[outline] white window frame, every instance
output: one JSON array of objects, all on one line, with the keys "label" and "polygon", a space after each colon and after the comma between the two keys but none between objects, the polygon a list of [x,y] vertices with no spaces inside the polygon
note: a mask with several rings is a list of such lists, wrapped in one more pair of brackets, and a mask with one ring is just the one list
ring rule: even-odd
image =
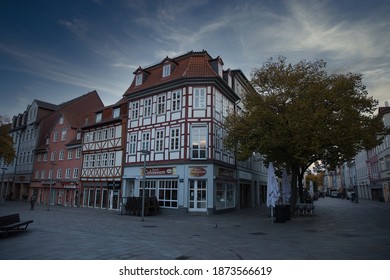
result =
[{"label": "white window frame", "polygon": [[51,153],[50,160],[53,161],[55,161],[56,156],[56,152],[54,151],[52,152]]},{"label": "white window frame", "polygon": [[[192,126],[191,129],[191,147],[190,151],[191,155],[190,154],[191,159],[200,160],[202,160],[207,159],[208,143],[208,127],[206,126],[202,126],[198,125],[200,126]],[[203,140],[205,142],[202,144]],[[196,145],[193,144],[198,144]]]},{"label": "white window frame", "polygon": [[74,168],[73,171],[73,178],[78,178],[79,172],[79,168]]},{"label": "white window frame", "polygon": [[61,150],[59,154],[59,160],[63,160],[64,158],[64,150]]},{"label": "white window frame", "polygon": [[57,172],[57,177],[55,178],[60,179],[62,178],[62,169],[58,169]]},{"label": "white window frame", "polygon": [[108,153],[103,153],[102,156],[102,167],[107,167],[108,165]]},{"label": "white window frame", "polygon": [[182,91],[180,90],[176,90],[172,92],[172,111],[177,111],[181,110],[181,103],[182,97],[181,99],[182,93]]},{"label": "white window frame", "polygon": [[113,116],[111,117],[115,118],[118,118],[120,115],[120,108],[114,108],[113,111]]},{"label": "white window frame", "polygon": [[135,134],[130,134],[129,137],[128,150],[128,154],[132,155],[136,154],[137,150],[137,134],[133,133]]},{"label": "white window frame", "polygon": [[58,131],[55,131],[53,135],[53,142],[57,142],[58,140]]},{"label": "white window frame", "polygon": [[95,167],[101,167],[101,154],[96,154],[95,160],[96,164],[95,162]]},{"label": "white window frame", "polygon": [[109,134],[109,139],[111,139],[115,138],[115,128],[114,127],[110,127],[108,130]]},{"label": "white window frame", "polygon": [[152,98],[146,98],[144,101],[144,117],[150,117],[152,114]]},{"label": "white window frame", "polygon": [[160,94],[162,95],[157,96],[157,114],[162,115],[160,114],[165,114],[166,110],[166,95],[164,94]]},{"label": "white window frame", "polygon": [[155,151],[158,152],[163,152],[164,150],[164,144],[165,140],[164,135],[165,137],[164,132],[166,131],[162,130],[156,130],[155,145]]},{"label": "white window frame", "polygon": [[138,119],[139,115],[139,102],[137,101],[131,103],[131,119],[134,120]]},{"label": "white window frame", "polygon": [[65,141],[66,139],[67,133],[67,129],[63,129],[61,135],[61,141]]},{"label": "white window frame", "polygon": [[141,144],[142,150],[144,150],[149,151],[150,149],[150,132],[143,132],[141,138]]},{"label": "white window frame", "polygon": [[76,158],[77,159],[81,158],[81,148],[77,148],[76,151],[75,159]]},{"label": "white window frame", "polygon": [[68,154],[67,159],[69,160],[73,159],[73,149],[69,149],[71,150],[68,150]]},{"label": "white window frame", "polygon": [[89,160],[90,156],[91,155],[88,154],[84,155],[83,162],[83,168],[89,168]]},{"label": "white window frame", "polygon": [[171,65],[169,64],[165,64],[163,67],[163,72],[162,77],[166,77],[170,76],[171,72]]},{"label": "white window frame", "polygon": [[108,166],[111,167],[115,166],[115,152],[111,152],[109,153]]},{"label": "white window frame", "polygon": [[221,127],[216,126],[215,129],[215,150],[218,151],[222,151],[223,149],[222,129]]},{"label": "white window frame", "polygon": [[67,178],[67,179],[71,177],[71,169],[69,168],[67,168],[65,174],[65,178]]},{"label": "white window frame", "polygon": [[137,74],[135,78],[135,86],[137,86],[142,85],[143,79],[143,74],[141,73],[142,74]]},{"label": "white window frame", "polygon": [[193,103],[194,109],[205,109],[206,107],[206,88],[202,88],[204,87],[200,88],[194,88],[193,93]]},{"label": "white window frame", "polygon": [[172,127],[170,131],[170,150],[172,151],[176,151],[180,149],[180,127]]},{"label": "white window frame", "polygon": [[96,113],[95,118],[95,122],[98,123],[102,121],[102,113],[100,112],[98,113]]}]

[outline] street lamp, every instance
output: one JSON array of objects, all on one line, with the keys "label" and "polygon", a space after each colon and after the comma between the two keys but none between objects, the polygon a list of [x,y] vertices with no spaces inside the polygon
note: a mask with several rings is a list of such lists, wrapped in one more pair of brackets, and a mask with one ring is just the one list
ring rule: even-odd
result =
[{"label": "street lamp", "polygon": [[6,167],[3,167],[1,168],[2,172],[2,182],[1,187],[0,200],[2,204],[3,202],[3,197],[4,181],[4,174],[7,169]]},{"label": "street lamp", "polygon": [[50,163],[52,168],[51,167],[50,176],[51,174],[50,178],[49,193],[48,204],[47,211],[51,210],[50,209],[50,206],[52,194],[52,187],[53,181],[54,167],[55,163],[52,162]]},{"label": "street lamp", "polygon": [[144,155],[144,167],[143,186],[142,203],[142,221],[144,221],[145,201],[145,194],[146,176],[146,156],[149,155],[150,155],[150,151],[146,150],[141,150],[141,154]]}]

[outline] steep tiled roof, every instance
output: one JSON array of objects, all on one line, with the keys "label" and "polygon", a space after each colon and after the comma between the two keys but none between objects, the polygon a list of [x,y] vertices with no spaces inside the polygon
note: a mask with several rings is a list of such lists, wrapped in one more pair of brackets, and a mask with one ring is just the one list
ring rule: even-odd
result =
[{"label": "steep tiled roof", "polygon": [[58,105],[57,105],[43,101],[39,100],[35,100],[35,101],[38,106],[38,107],[54,111],[58,109]]},{"label": "steep tiled roof", "polygon": [[[219,74],[214,71],[210,63],[213,59],[206,51],[196,52],[192,51],[184,55],[171,59],[165,59],[160,63],[144,69],[140,67],[134,73],[143,72],[145,73],[145,77],[141,85],[135,86],[135,78],[123,96],[127,96],[145,89],[166,83],[168,83],[183,78],[215,77]],[[167,77],[162,77],[163,65],[165,61],[171,61],[174,65],[171,70],[171,74]]]},{"label": "steep tiled roof", "polygon": [[46,137],[50,134],[53,127],[56,123],[59,117],[63,115],[68,122],[70,126],[74,128],[78,128],[85,124],[85,119],[94,117],[94,112],[98,110],[99,108],[103,108],[104,106],[99,96],[96,91],[93,91],[88,93],[66,102],[58,106],[57,111],[44,118],[41,122],[40,126],[40,130],[39,137],[37,145],[37,150],[44,149],[46,148]]}]

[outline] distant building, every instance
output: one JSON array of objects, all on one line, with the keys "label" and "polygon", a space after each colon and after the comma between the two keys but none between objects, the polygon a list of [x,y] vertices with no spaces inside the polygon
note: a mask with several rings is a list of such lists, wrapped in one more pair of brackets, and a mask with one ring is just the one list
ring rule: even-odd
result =
[{"label": "distant building", "polygon": [[[230,112],[241,110],[240,100],[243,93],[251,89],[251,85],[240,70],[223,70],[224,63],[220,57],[212,58],[206,51],[192,52],[173,58],[165,58],[161,62],[146,68],[139,67],[134,73],[134,80],[124,95],[129,105],[126,151],[123,178],[123,197],[142,196],[144,188],[146,196],[156,196],[161,208],[179,210],[191,213],[213,213],[233,209],[253,206],[262,202],[261,194],[265,194],[266,178],[262,177],[261,158],[252,160],[245,164],[238,164],[234,154],[225,148],[223,143],[224,133],[224,119]],[[146,160],[146,170],[142,167]],[[145,187],[143,182],[145,174]]]},{"label": "distant building", "polygon": [[14,145],[14,149],[16,153],[14,161],[10,165],[6,166],[7,170],[4,179],[6,197],[15,200],[27,200],[29,193],[29,188],[33,175],[33,171],[35,156],[35,151],[40,131],[41,133],[41,121],[46,117],[53,113],[59,106],[38,100],[34,100],[29,106],[28,104],[26,111],[13,117],[11,127],[9,134],[13,139]]},{"label": "distant building", "polygon": [[[386,202],[390,202],[390,135],[386,135],[386,136],[382,144],[378,148],[378,155],[379,167],[378,165],[379,178],[382,191],[382,195],[378,198]],[[386,127],[390,127],[390,108],[386,102],[387,106],[379,108],[379,114],[383,117],[383,121]]]},{"label": "distant building", "polygon": [[[370,199],[379,201],[390,202],[390,135],[386,135],[383,142],[381,144],[370,150],[364,150],[359,152],[354,159],[354,165],[350,166],[349,173],[356,178],[354,179],[350,179],[356,182],[357,190],[359,198],[366,199]],[[385,127],[390,127],[390,108],[387,102],[385,107],[379,107],[379,115],[382,116]]]}]

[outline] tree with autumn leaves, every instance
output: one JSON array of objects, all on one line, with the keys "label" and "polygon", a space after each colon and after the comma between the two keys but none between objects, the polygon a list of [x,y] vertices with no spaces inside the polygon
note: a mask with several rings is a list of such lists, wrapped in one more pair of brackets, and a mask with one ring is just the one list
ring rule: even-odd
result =
[{"label": "tree with autumn leaves", "polygon": [[390,132],[385,128],[381,117],[374,114],[377,108],[378,102],[368,95],[366,88],[362,82],[362,75],[350,73],[344,74],[330,74],[325,70],[326,64],[322,59],[312,62],[304,60],[293,65],[287,62],[285,57],[280,57],[275,60],[271,58],[260,68],[252,70],[251,81],[254,90],[246,93],[242,99],[244,110],[240,112],[233,112],[225,119],[226,136],[224,140],[226,146],[234,151],[239,160],[244,160],[251,156],[254,152],[262,154],[268,162],[273,162],[275,166],[286,167],[292,175],[291,191],[291,203],[296,204],[298,196],[303,200],[303,178],[306,171],[314,162],[321,161],[329,167],[333,167],[353,158],[360,150],[372,148],[381,143],[384,136]]},{"label": "tree with autumn leaves", "polygon": [[10,129],[9,118],[5,116],[0,115],[0,163],[4,165],[12,163],[14,159],[15,155],[15,151],[13,145],[13,140],[11,136],[10,138],[9,131]]}]

